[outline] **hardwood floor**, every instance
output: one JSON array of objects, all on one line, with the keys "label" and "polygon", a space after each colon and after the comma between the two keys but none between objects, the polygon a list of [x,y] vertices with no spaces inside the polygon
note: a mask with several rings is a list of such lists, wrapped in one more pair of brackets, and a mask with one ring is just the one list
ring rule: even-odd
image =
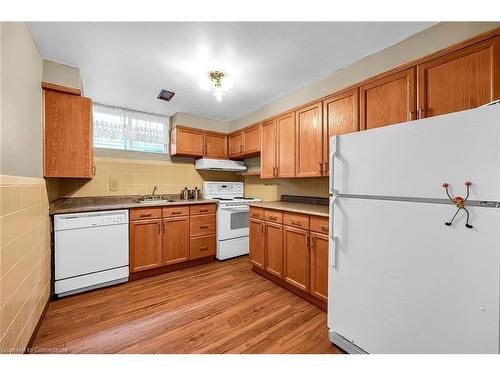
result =
[{"label": "hardwood floor", "polygon": [[86,293],[51,302],[32,346],[44,349],[58,348],[58,352],[83,353],[342,353],[327,339],[326,313],[313,305],[252,271],[248,256],[223,262],[216,262]]}]

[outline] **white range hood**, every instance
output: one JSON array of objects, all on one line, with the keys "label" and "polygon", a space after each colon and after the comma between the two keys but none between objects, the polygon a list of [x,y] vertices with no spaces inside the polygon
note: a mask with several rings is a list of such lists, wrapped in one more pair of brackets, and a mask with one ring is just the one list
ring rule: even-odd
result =
[{"label": "white range hood", "polygon": [[243,162],[223,159],[209,159],[204,158],[200,159],[197,159],[195,163],[196,170],[203,170],[224,171],[246,171],[247,169]]}]

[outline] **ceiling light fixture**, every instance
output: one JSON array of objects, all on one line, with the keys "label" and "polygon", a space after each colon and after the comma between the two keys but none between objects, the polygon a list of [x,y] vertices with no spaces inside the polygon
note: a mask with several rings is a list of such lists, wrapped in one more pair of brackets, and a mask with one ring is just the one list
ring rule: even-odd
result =
[{"label": "ceiling light fixture", "polygon": [[208,91],[213,90],[213,96],[216,96],[217,101],[221,101],[223,96],[227,94],[225,93],[233,87],[233,81],[226,76],[223,72],[219,71],[213,71],[208,74],[208,77],[203,77],[205,78],[200,79],[200,86],[203,90]]}]

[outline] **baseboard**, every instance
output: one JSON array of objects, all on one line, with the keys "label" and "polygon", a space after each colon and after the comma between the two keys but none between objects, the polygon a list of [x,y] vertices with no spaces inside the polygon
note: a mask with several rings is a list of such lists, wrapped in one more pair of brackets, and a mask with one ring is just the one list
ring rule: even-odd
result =
[{"label": "baseboard", "polygon": [[192,267],[212,262],[216,259],[212,256],[191,260],[170,265],[163,266],[142,271],[130,273],[129,277],[129,281],[132,281],[144,278],[155,276],[166,273],[190,267]]},{"label": "baseboard", "polygon": [[327,303],[313,296],[308,293],[303,291],[279,278],[252,264],[253,271],[261,275],[293,293],[313,304],[323,310],[327,312]]},{"label": "baseboard", "polygon": [[49,295],[41,314],[35,327],[26,346],[24,353],[25,354],[29,353],[32,348],[37,334],[41,325],[42,321],[44,318],[48,309],[51,300],[51,296]]}]

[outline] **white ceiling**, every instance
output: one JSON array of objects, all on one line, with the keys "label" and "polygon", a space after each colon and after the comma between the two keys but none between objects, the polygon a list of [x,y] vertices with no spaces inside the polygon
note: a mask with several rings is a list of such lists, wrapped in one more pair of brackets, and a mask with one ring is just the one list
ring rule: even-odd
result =
[{"label": "white ceiling", "polygon": [[[97,102],[169,115],[179,112],[225,121],[233,120],[299,88],[328,76],[337,70],[400,41],[434,24],[429,22],[304,22],[198,23],[194,22],[132,23],[81,23],[31,22],[29,26],[44,59],[79,67],[85,94]],[[214,69],[225,71],[234,81],[234,88],[219,102],[208,92],[202,91],[198,84],[198,76]],[[176,93],[171,102],[156,100],[158,93],[163,88]]]}]

